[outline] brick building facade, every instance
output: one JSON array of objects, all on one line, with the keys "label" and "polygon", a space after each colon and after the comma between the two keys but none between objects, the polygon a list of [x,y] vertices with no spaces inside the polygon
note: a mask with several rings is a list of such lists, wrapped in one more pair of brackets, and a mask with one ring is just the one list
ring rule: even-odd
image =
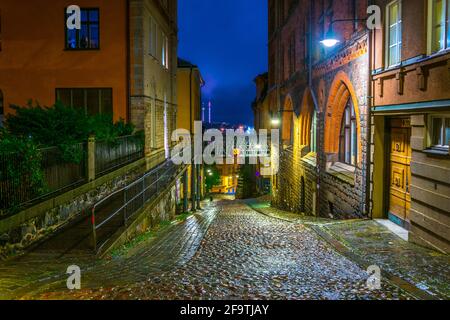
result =
[{"label": "brick building facade", "polygon": [[[366,26],[368,1],[333,0],[311,1],[271,1],[269,3],[269,66],[267,103],[269,104],[267,115],[271,118],[273,127],[280,127],[282,147],[280,153],[280,170],[272,179],[273,205],[296,212],[334,218],[377,218],[388,219],[410,230],[410,240],[444,252],[449,252],[450,227],[449,142],[450,137],[449,90],[450,5],[448,0],[373,1],[381,10],[381,27],[370,31]],[[320,41],[331,36],[339,41],[337,45],[328,47]]]},{"label": "brick building facade", "polygon": [[[408,1],[375,1],[383,10],[383,28],[373,33],[373,61],[372,90],[373,94],[372,145],[372,190],[373,208],[372,213],[374,218],[388,218],[409,230],[409,240],[445,252],[450,252],[450,158],[449,153],[450,129],[450,0],[410,0]],[[390,27],[391,33],[386,32]]]},{"label": "brick building facade", "polygon": [[[331,24],[335,20],[362,17],[367,7],[363,1],[357,1],[354,6],[349,6],[350,1],[269,1],[269,96],[271,116],[279,118],[281,123],[282,149],[280,156],[280,171],[273,179],[273,203],[277,206],[297,212],[336,218],[364,217],[368,215],[366,206],[367,184],[365,177],[367,141],[366,125],[368,112],[366,97],[369,71],[367,45],[367,33],[363,24],[348,22]],[[340,46],[335,49],[326,49],[319,43],[330,28],[342,36]],[[349,117],[347,126],[342,126],[342,121],[347,111]],[[347,148],[339,148],[344,144]]]}]

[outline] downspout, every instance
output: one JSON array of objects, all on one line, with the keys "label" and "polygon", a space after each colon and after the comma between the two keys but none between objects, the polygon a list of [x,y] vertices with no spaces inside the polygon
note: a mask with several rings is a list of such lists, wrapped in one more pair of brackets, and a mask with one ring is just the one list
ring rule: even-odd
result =
[{"label": "downspout", "polygon": [[320,209],[320,177],[321,171],[320,162],[318,161],[318,153],[321,150],[320,145],[320,127],[319,125],[321,117],[320,110],[315,93],[313,89],[312,69],[313,69],[312,63],[313,49],[313,39],[312,21],[313,1],[310,1],[309,6],[309,19],[308,23],[309,27],[308,38],[308,43],[309,47],[308,54],[309,52],[308,61],[308,84],[313,102],[315,111],[317,116],[316,115],[316,171],[317,175],[316,180],[316,184],[315,215],[317,215]]},{"label": "downspout", "polygon": [[[372,66],[373,62],[372,58],[373,36],[373,30],[368,29],[368,73],[367,96],[367,113],[368,117],[367,120],[366,155],[366,184],[365,215],[371,219],[372,219],[372,212],[370,202],[372,197],[370,193],[371,177],[371,148],[372,126],[372,98],[373,100],[372,91]],[[373,4],[373,0],[369,0],[368,3],[369,6]]]},{"label": "downspout", "polygon": [[130,53],[131,49],[130,32],[130,0],[127,0],[126,3],[126,90],[127,94],[126,103],[126,122],[130,124],[131,118],[131,73],[131,68],[130,63],[131,65]]},{"label": "downspout", "polygon": [[[196,212],[196,169],[195,160],[191,165],[191,194],[192,212]],[[189,85],[189,106],[190,124],[191,142],[194,135],[193,130],[192,119],[193,121],[192,110],[192,84],[193,68],[194,67],[190,66]],[[194,144],[192,144],[192,151],[194,151]],[[194,152],[191,153],[194,154]],[[195,155],[192,156],[195,157]]]}]

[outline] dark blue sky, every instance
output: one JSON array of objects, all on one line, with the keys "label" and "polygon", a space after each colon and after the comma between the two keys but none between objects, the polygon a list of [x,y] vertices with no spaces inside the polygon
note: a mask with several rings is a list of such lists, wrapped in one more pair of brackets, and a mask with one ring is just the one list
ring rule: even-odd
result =
[{"label": "dark blue sky", "polygon": [[253,125],[253,117],[250,105],[255,96],[255,88],[253,80],[259,73],[267,72],[267,0],[179,0],[179,56],[199,66],[201,72],[206,82],[203,92],[204,101],[211,99],[213,106],[213,122],[223,121],[235,124],[240,123]]}]

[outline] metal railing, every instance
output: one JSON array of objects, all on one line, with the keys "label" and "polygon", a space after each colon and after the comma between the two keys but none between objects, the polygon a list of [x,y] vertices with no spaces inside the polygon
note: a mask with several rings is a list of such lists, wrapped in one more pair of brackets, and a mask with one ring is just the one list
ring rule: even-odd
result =
[{"label": "metal railing", "polygon": [[[154,169],[132,183],[121,189],[116,191],[95,204],[92,209],[91,218],[93,237],[93,248],[96,253],[98,247],[100,250],[107,240],[107,238],[99,247],[98,244],[98,234],[100,229],[108,227],[108,223],[112,225],[113,233],[120,226],[127,225],[128,221],[141,209],[150,201],[154,199],[173,179],[179,173],[186,168],[174,165],[171,161],[168,161]],[[104,217],[99,217],[97,213],[101,213],[102,207],[108,211]],[[99,222],[99,218],[104,218]],[[107,206],[111,206],[112,202],[113,208]]]}]

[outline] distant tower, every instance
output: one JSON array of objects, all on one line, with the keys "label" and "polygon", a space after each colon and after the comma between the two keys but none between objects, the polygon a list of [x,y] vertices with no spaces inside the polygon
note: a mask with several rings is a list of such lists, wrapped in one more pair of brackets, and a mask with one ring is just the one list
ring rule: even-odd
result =
[{"label": "distant tower", "polygon": [[202,104],[202,122],[205,122],[205,110],[204,101]]},{"label": "distant tower", "polygon": [[208,104],[209,119],[209,124],[211,124],[211,116],[212,116],[211,112],[212,104],[210,100]]}]

